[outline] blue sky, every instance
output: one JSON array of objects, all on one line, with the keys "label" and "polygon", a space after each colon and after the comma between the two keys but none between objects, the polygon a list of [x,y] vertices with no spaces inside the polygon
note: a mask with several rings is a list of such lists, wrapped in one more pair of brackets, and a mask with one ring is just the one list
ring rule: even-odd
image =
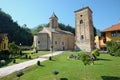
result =
[{"label": "blue sky", "polygon": [[74,11],[84,7],[89,6],[93,12],[93,20],[94,26],[98,29],[102,30],[106,28],[111,26],[112,25],[117,24],[119,23],[120,13],[120,0],[1,0],[0,3],[0,8],[2,8],[2,10],[11,15],[14,21],[17,21],[19,25],[27,24],[27,27],[32,28],[33,28],[39,25],[40,24],[44,24],[49,22],[49,18],[52,14],[54,11],[55,13],[59,19],[59,22],[68,25],[68,24],[74,27],[75,27],[75,18]]}]

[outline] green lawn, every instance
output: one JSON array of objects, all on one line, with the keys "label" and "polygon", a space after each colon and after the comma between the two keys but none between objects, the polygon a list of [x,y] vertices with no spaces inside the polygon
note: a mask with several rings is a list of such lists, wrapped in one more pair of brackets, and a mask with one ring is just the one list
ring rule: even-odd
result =
[{"label": "green lawn", "polygon": [[[120,80],[120,57],[114,57],[107,54],[101,54],[99,58],[99,60],[95,61],[95,64],[93,65],[88,65],[87,64],[86,69],[81,60],[67,59],[67,58],[70,54],[77,53],[75,52],[64,52],[66,53],[56,56],[55,56],[53,61],[47,61],[40,63],[43,65],[41,66],[34,65],[23,70],[24,74],[21,78],[21,80],[54,80],[54,75],[52,73],[53,70],[57,70],[59,71],[58,78],[60,78],[60,80]],[[16,72],[14,73],[2,78],[0,78],[0,80],[17,80],[18,78],[16,76]],[[85,69],[86,70],[87,73],[85,73]]]},{"label": "green lawn", "polygon": [[[22,56],[17,56],[16,59],[16,64],[20,63],[21,62],[27,61],[33,59],[34,59],[42,55],[43,55],[51,53],[50,51],[40,51],[37,53],[33,53],[33,51],[29,51],[31,50],[27,51],[29,50],[25,51],[21,51],[25,54]],[[9,66],[14,64],[12,60],[11,62],[10,62],[6,65],[4,66]],[[31,56],[31,59],[26,59],[25,56],[27,53],[28,57]],[[32,53],[32,54],[31,55],[31,53]]]}]

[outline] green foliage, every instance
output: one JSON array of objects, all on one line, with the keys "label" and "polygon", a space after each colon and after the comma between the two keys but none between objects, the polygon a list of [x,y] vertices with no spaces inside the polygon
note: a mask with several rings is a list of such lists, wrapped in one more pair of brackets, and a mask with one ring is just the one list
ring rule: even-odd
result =
[{"label": "green foliage", "polygon": [[56,70],[55,70],[52,72],[54,75],[58,75],[60,73]]},{"label": "green foliage", "polygon": [[85,66],[90,64],[91,62],[91,58],[89,54],[88,56],[88,53],[83,52],[80,56],[82,57],[80,57]]},{"label": "green foliage", "polygon": [[33,34],[32,36],[31,31],[29,28],[28,29],[26,25],[25,25],[22,27],[18,25],[17,21],[15,22],[13,21],[11,16],[10,15],[6,13],[1,10],[0,11],[0,33],[7,33],[8,34],[9,42],[13,42],[14,41],[18,46],[21,42],[22,45],[26,45],[31,46],[33,42]]},{"label": "green foliage", "polygon": [[74,34],[75,34],[75,28],[71,27],[73,26],[62,24],[64,23],[60,23],[58,24],[60,29],[63,30],[68,31]]},{"label": "green foliage", "polygon": [[98,49],[94,49],[91,54],[92,59],[95,60],[96,60],[98,56],[100,56],[99,50]]},{"label": "green foliage", "polygon": [[20,77],[25,74],[21,71],[18,71],[16,74],[17,77]]},{"label": "green foliage", "polygon": [[[64,54],[58,55],[59,56],[54,56],[54,59],[57,61],[46,61],[41,63],[47,66],[41,67],[39,67],[36,65],[31,66],[24,69],[23,70],[24,74],[26,74],[21,77],[21,80],[54,80],[54,79],[56,76],[57,75],[53,75],[52,71],[55,70],[59,71],[59,74],[57,76],[60,80],[63,80],[65,79],[62,79],[60,78],[68,78],[66,79],[65,80],[68,80],[111,80],[112,77],[112,80],[118,80],[119,80],[120,76],[120,66],[119,68],[120,64],[120,58],[118,57],[113,57],[107,54],[101,54],[99,58],[99,60],[95,61],[95,65],[90,66],[84,66],[84,65],[80,59],[80,61],[78,60],[68,60],[67,57],[71,54],[75,54],[78,52],[65,51]],[[16,72],[14,73],[13,73],[9,75],[5,76],[1,78],[0,79],[1,80],[17,80],[16,76]],[[101,77],[103,76],[105,75],[107,77],[104,79]],[[87,74],[85,73],[84,68],[86,67],[86,70]],[[87,76],[87,79],[84,78]],[[60,73],[61,71],[61,75]]]},{"label": "green foliage", "polygon": [[15,60],[14,58],[13,63],[16,63],[16,59]]},{"label": "green foliage", "polygon": [[50,55],[49,60],[52,60],[52,56],[51,57]]},{"label": "green foliage", "polygon": [[8,50],[3,50],[1,51],[0,52],[0,60],[9,60],[9,58],[10,54]]},{"label": "green foliage", "polygon": [[113,56],[119,56],[120,54],[119,52],[120,48],[120,43],[118,42],[113,41],[109,41],[107,42],[106,42],[108,53]]},{"label": "green foliage", "polygon": [[40,61],[37,61],[37,65],[40,66]]},{"label": "green foliage", "polygon": [[10,51],[11,55],[15,57],[15,55],[19,55],[20,50],[18,46],[13,42],[11,44],[10,42],[8,46],[9,50],[9,53]]},{"label": "green foliage", "polygon": [[[75,34],[75,28],[71,27],[73,26],[62,24],[64,23],[58,23],[60,29],[63,30],[73,32],[71,33]],[[41,24],[43,25],[39,25],[35,30],[34,29],[32,33],[35,34],[42,30],[44,26],[45,27],[49,27],[49,24]]]},{"label": "green foliage", "polygon": [[31,33],[36,34],[44,28],[42,27],[44,26],[40,25]]},{"label": "green foliage", "polygon": [[118,49],[115,53],[114,55],[116,56],[120,56],[120,49]]}]

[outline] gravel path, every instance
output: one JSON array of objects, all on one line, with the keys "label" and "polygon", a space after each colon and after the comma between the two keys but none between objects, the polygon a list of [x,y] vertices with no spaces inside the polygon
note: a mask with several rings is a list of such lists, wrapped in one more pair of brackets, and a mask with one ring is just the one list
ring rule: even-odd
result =
[{"label": "gravel path", "polygon": [[[17,64],[14,65],[1,68],[0,69],[0,77],[2,77],[12,73],[16,71],[18,71],[30,66],[36,64],[38,60],[41,62],[49,59],[49,55],[50,57],[51,55],[52,54],[48,54],[44,55],[39,57],[39,58],[31,60]],[[56,53],[55,51],[52,55],[55,56],[60,54],[64,52],[62,51],[57,51]]]}]

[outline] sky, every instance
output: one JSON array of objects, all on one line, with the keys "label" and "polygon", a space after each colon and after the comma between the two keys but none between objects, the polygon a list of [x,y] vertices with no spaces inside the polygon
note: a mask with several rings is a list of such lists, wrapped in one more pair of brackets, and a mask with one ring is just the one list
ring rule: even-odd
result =
[{"label": "sky", "polygon": [[32,28],[36,27],[41,24],[45,24],[49,22],[49,19],[53,12],[56,14],[59,19],[59,23],[64,23],[62,24],[68,25],[68,24],[73,27],[75,27],[75,16],[74,11],[75,11],[84,7],[89,6],[93,12],[92,17],[93,15],[93,22],[94,26],[98,29],[103,30],[113,25],[120,23],[120,0],[0,0],[0,8],[5,12],[12,16],[12,18],[15,22],[16,20],[20,26],[24,26],[22,25],[26,24],[28,28]]}]

